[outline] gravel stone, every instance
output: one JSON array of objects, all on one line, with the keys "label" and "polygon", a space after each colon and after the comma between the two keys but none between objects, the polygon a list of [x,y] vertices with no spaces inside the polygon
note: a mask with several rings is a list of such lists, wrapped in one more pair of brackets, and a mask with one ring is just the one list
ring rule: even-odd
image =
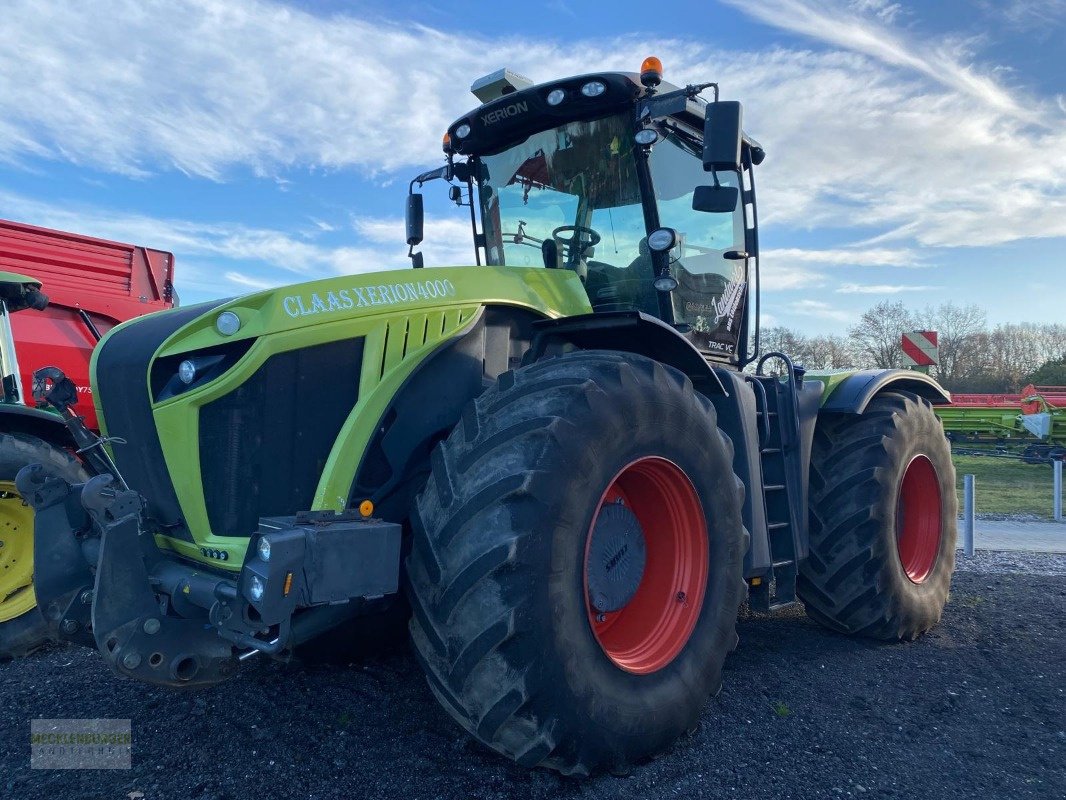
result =
[{"label": "gravel stone", "polygon": [[[5,798],[125,798],[199,800],[285,797],[312,800],[372,798],[644,798],[1054,797],[1066,786],[1066,589],[1063,570],[1063,557],[1045,559],[1029,554],[984,554],[961,561],[941,624],[914,643],[892,645],[840,636],[818,627],[798,607],[768,616],[744,610],[739,622],[740,646],[726,662],[724,689],[707,707],[698,728],[654,761],[634,767],[627,776],[599,775],[581,783],[546,771],[520,769],[468,739],[437,706],[411,653],[404,647],[354,662],[285,666],[268,660],[248,665],[231,682],[194,692],[155,688],[115,677],[95,651],[65,646],[49,648],[21,661],[0,663],[0,793]],[[36,717],[113,717],[133,720],[133,768],[129,771],[29,770],[29,719]]]}]

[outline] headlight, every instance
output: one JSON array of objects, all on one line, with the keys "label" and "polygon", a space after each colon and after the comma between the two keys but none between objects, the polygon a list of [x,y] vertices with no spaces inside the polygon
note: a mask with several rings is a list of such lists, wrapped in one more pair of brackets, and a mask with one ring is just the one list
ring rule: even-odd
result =
[{"label": "headlight", "polygon": [[257,547],[257,551],[260,559],[267,563],[270,559],[271,553],[271,545],[269,540],[265,538],[260,538]]},{"label": "headlight", "polygon": [[670,292],[674,290],[678,287],[678,282],[673,276],[666,274],[655,279],[653,283],[655,290],[662,292]]},{"label": "headlight", "polygon": [[216,329],[221,335],[230,336],[238,332],[241,326],[240,318],[233,311],[222,311],[216,319]]},{"label": "headlight", "polygon": [[265,591],[265,586],[263,581],[258,575],[252,575],[249,584],[249,596],[252,601],[257,602],[263,598]]},{"label": "headlight", "polygon": [[606,88],[605,84],[600,81],[590,81],[582,86],[581,89],[582,94],[587,97],[596,97],[601,95],[605,92]]},{"label": "headlight", "polygon": [[635,140],[638,144],[646,146],[654,144],[658,139],[658,133],[652,128],[644,128],[636,133],[634,137]]},{"label": "headlight", "polygon": [[464,123],[455,128],[455,135],[459,138],[464,138],[468,136],[471,132],[471,128],[469,124]]},{"label": "headlight", "polygon": [[566,92],[562,89],[558,88],[550,91],[547,96],[547,103],[551,106],[557,106],[563,102],[566,97]]},{"label": "headlight", "polygon": [[647,241],[650,249],[659,252],[671,249],[676,244],[676,232],[671,228],[664,227],[657,229],[648,235]]},{"label": "headlight", "polygon": [[178,371],[178,377],[184,384],[189,385],[195,380],[197,371],[196,364],[191,360],[184,360],[179,364]]}]

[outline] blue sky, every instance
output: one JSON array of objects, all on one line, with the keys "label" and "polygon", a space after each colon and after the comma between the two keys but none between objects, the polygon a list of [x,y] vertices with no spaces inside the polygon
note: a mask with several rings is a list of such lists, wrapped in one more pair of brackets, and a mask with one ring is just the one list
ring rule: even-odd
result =
[{"label": "blue sky", "polygon": [[[644,55],[658,54],[672,83],[719,80],[724,96],[744,101],[746,126],[769,150],[759,173],[767,320],[812,332],[843,331],[865,308],[882,299],[901,299],[916,307],[951,301],[985,306],[991,322],[1063,320],[1066,239],[1066,0],[951,0],[909,3],[886,0],[726,0],[719,2],[527,2],[239,2],[235,0],[74,2],[7,0],[0,32],[0,216],[171,250],[176,253],[178,293],[188,302],[337,274],[406,266],[402,214],[407,182],[417,171],[440,164],[440,137],[446,125],[477,103],[467,90],[472,79],[506,65],[538,81],[599,69],[636,70]],[[470,262],[468,220],[428,184],[426,264]]]}]

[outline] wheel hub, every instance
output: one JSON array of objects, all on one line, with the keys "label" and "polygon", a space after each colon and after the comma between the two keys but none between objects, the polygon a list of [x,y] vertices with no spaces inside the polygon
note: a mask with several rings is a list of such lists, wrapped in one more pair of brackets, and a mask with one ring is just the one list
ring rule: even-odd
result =
[{"label": "wheel hub", "polygon": [[33,547],[33,510],[23,503],[12,482],[0,480],[0,623],[8,621],[32,609],[36,604],[32,581]]},{"label": "wheel hub", "polygon": [[932,463],[926,455],[917,455],[910,463],[904,473],[898,493],[896,522],[897,550],[901,564],[909,580],[917,584],[924,582],[932,571],[937,560],[942,536],[941,517],[941,499],[938,476]]},{"label": "wheel hub", "polygon": [[585,605],[594,638],[610,661],[621,669],[634,674],[650,674],[667,666],[685,647],[700,616],[709,574],[707,526],[698,494],[685,472],[675,463],[659,456],[646,456],[632,461],[616,474],[602,494],[589,527],[585,543],[584,574]]},{"label": "wheel hub", "polygon": [[617,502],[608,504],[601,509],[592,532],[588,556],[588,582],[589,600],[593,608],[600,613],[612,612],[621,609],[634,597],[643,577],[646,563],[646,545],[643,531],[635,514],[623,504]]}]

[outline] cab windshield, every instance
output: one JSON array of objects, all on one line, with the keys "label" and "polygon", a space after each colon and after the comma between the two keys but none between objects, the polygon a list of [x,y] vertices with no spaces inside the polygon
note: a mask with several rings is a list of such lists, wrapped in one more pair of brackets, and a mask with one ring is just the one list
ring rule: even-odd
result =
[{"label": "cab windshield", "polygon": [[[480,201],[488,265],[535,266],[573,270],[582,278],[594,311],[638,310],[660,317],[651,256],[628,115],[618,115],[597,120],[572,122],[538,133],[498,154],[480,157]],[[692,208],[695,187],[710,183],[711,177],[703,168],[701,135],[669,118],[655,124],[660,138],[650,151],[649,166],[660,225],[676,230],[676,244],[669,254],[670,269],[679,286],[669,295],[674,326],[703,351],[733,358],[737,352],[747,300],[745,263],[737,257],[745,248],[745,224],[741,204],[734,211],[708,212]],[[720,185],[739,188],[739,175],[731,172],[718,172]]]},{"label": "cab windshield", "polygon": [[489,265],[538,266],[573,270],[583,279],[594,310],[636,309],[657,315],[658,303],[653,284],[653,267],[646,242],[646,228],[632,147],[632,130],[628,116],[618,115],[597,120],[572,122],[534,135],[501,153],[480,157],[480,203],[486,243],[485,251]]}]

